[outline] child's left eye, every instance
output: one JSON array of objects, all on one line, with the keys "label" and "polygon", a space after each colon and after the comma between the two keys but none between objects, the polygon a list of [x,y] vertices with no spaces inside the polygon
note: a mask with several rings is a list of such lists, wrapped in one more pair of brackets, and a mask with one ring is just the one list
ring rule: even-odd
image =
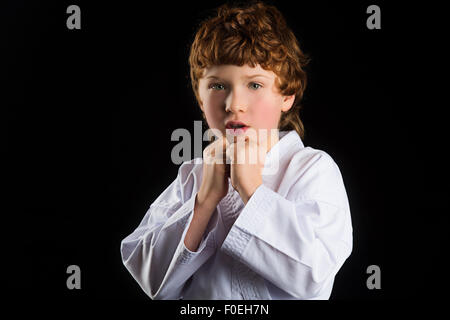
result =
[{"label": "child's left eye", "polygon": [[[252,82],[250,86],[255,85],[261,87],[263,86],[257,83],[253,82],[253,84]],[[254,86],[253,88],[255,88]],[[257,87],[256,89],[258,89]]]}]

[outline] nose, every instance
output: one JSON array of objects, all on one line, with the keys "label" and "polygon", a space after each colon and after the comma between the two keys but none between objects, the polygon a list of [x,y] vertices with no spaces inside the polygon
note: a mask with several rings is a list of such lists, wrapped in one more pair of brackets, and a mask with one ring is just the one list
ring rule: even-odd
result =
[{"label": "nose", "polygon": [[236,90],[232,90],[234,91],[231,91],[226,102],[226,112],[238,113],[242,112],[246,112],[247,108],[247,104],[245,100],[243,95],[238,93]]}]

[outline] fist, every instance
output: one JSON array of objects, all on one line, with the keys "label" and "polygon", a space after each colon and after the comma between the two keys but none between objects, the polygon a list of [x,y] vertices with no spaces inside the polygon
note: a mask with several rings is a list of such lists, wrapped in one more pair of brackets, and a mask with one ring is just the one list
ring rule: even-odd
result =
[{"label": "fist", "polygon": [[231,141],[226,148],[226,156],[227,160],[230,164],[230,177],[233,188],[237,190],[245,204],[246,204],[251,196],[259,186],[263,183],[262,178],[262,171],[264,167],[266,152],[265,144],[260,142],[254,134],[244,133],[240,135],[232,137]]},{"label": "fist", "polygon": [[207,146],[203,152],[203,175],[201,185],[198,194],[198,202],[208,202],[213,205],[217,205],[223,197],[225,197],[228,192],[228,184],[229,169],[227,169],[226,158],[226,150],[229,144],[225,137],[221,137]]}]

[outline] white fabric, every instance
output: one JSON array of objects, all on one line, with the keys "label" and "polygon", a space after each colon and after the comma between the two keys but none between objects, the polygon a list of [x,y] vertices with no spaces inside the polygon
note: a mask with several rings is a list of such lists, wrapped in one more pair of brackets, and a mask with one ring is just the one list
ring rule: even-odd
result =
[{"label": "white fabric", "polygon": [[[229,182],[229,191],[216,208],[197,251],[193,253],[184,246],[184,238],[193,216],[194,202],[202,180],[202,159],[198,158],[185,162],[180,166],[177,177],[151,205],[137,229],[121,242],[121,252],[124,265],[148,296],[155,299],[329,299],[335,276],[352,251],[353,238],[350,210],[344,185],[339,168],[326,152],[304,146],[298,134],[294,131],[280,131],[280,139],[267,153],[263,176],[263,184],[258,187],[245,206],[239,195]],[[274,174],[273,170],[278,164],[278,171]]]}]

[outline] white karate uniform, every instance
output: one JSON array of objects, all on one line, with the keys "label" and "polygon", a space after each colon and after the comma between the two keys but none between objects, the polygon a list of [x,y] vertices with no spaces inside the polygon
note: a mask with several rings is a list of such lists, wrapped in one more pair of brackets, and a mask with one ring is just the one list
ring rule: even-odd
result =
[{"label": "white karate uniform", "polygon": [[202,158],[197,158],[185,162],[180,166],[177,177],[151,205],[137,229],[121,242],[121,252],[124,265],[148,296],[153,299],[284,299],[329,299],[335,276],[352,251],[353,238],[350,210],[345,188],[339,168],[326,152],[304,146],[297,131],[280,131],[280,140],[267,152],[263,174],[263,184],[259,186],[245,205],[229,179],[229,192],[220,202],[214,212],[197,251],[193,252],[185,247],[184,238],[192,219],[196,195],[202,182]]}]

